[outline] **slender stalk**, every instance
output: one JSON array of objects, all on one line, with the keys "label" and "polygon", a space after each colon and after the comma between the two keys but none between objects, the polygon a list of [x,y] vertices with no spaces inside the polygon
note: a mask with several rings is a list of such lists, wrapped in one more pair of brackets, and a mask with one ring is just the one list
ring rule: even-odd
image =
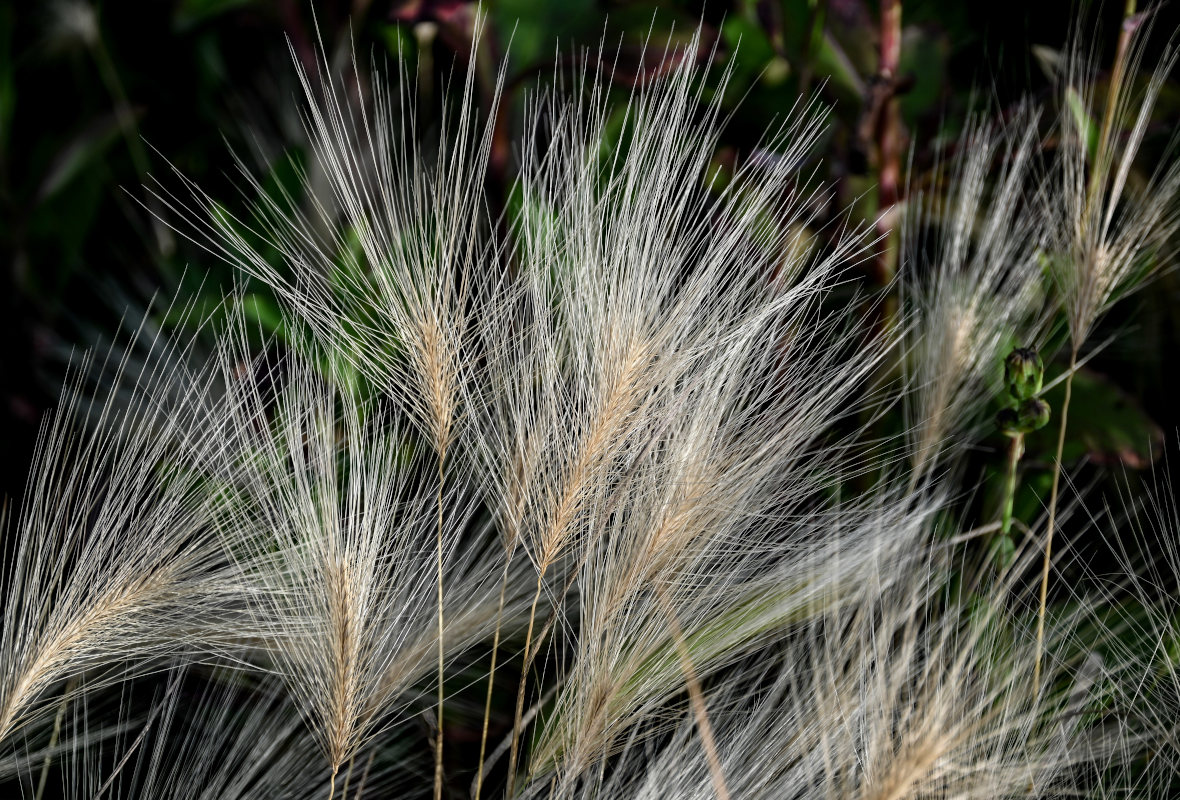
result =
[{"label": "slender stalk", "polygon": [[1008,455],[1004,502],[1002,511],[1000,531],[1002,536],[1008,537],[1010,533],[1013,514],[1018,464],[1024,453],[1024,434],[1018,434],[1010,438]]},{"label": "slender stalk", "polygon": [[1098,188],[1105,180],[1106,171],[1109,167],[1107,153],[1110,139],[1113,134],[1115,114],[1126,70],[1126,57],[1132,36],[1137,26],[1133,24],[1132,18],[1136,10],[1136,0],[1127,0],[1124,10],[1124,19],[1120,29],[1115,58],[1104,110],[1096,155],[1099,162],[1095,166],[1088,189],[1088,198],[1095,201]]},{"label": "slender stalk", "polygon": [[437,557],[436,561],[437,607],[437,632],[438,640],[437,663],[438,681],[437,704],[437,726],[434,773],[434,800],[441,800],[443,771],[443,747],[444,725],[443,721],[444,701],[444,641],[443,578],[443,488],[445,455],[446,451],[444,447],[439,450],[438,467],[438,485],[436,501],[437,509],[437,535],[436,539]]},{"label": "slender stalk", "polygon": [[485,704],[485,711],[482,724],[480,747],[475,789],[474,800],[480,800],[483,778],[486,750],[495,674],[505,598],[508,573],[511,556],[509,556],[502,575],[501,586],[491,660]]},{"label": "slender stalk", "polygon": [[895,96],[900,61],[902,0],[882,0],[880,15],[880,41],[878,79],[885,83],[886,96],[881,107],[877,127],[879,168],[878,185],[878,215],[876,223],[876,233],[880,240],[880,251],[876,259],[876,278],[880,286],[885,287],[890,284],[896,269],[896,221],[900,187],[901,141],[901,123],[898,102]]},{"label": "slender stalk", "polygon": [[514,721],[511,739],[508,772],[508,783],[505,797],[510,799],[513,795],[518,754],[520,730],[522,723],[524,696],[526,687],[528,670],[531,663],[531,655],[530,651],[534,629],[536,610],[543,588],[543,580],[544,572],[539,568],[536,589],[531,605],[524,649],[524,660],[519,683],[514,714]]},{"label": "slender stalk", "polygon": [[54,723],[46,754],[42,764],[38,785],[35,795],[35,800],[42,800],[47,781],[48,773],[52,760],[52,751],[58,742],[65,712],[69,702],[70,695],[77,683],[77,677],[70,679],[66,685],[54,719]]},{"label": "slender stalk", "polygon": [[998,537],[990,536],[989,541],[998,565],[1002,567],[1007,559],[1006,555],[1009,551],[1008,545],[1011,540],[1011,530],[1013,518],[1014,503],[1017,485],[1017,475],[1019,463],[1024,453],[1024,433],[1018,433],[1009,438],[1006,472]]},{"label": "slender stalk", "polygon": [[697,727],[700,734],[715,794],[719,800],[731,800],[725,779],[702,688],[694,668],[690,653],[684,641],[684,635],[662,585],[657,584],[657,593],[660,599],[660,604],[668,621],[670,631],[679,656]]},{"label": "slender stalk", "polygon": [[359,800],[363,795],[364,789],[376,754],[376,750],[373,750],[370,754],[363,772],[354,797],[354,800]]},{"label": "slender stalk", "polygon": [[[544,692],[538,700],[522,717],[522,726],[530,724],[544,706],[553,696],[559,687],[554,685]],[[492,766],[498,761],[509,748],[511,736],[506,736],[489,755],[483,769],[483,775],[485,779]]]},{"label": "slender stalk", "polygon": [[347,798],[351,779],[355,763],[355,755],[348,760],[348,767],[346,771],[344,784],[342,788],[342,798]]},{"label": "slender stalk", "polygon": [[1051,561],[1052,545],[1055,527],[1064,444],[1067,430],[1068,414],[1072,393],[1072,384],[1077,364],[1077,347],[1071,350],[1070,366],[1065,385],[1065,397],[1062,405],[1050,498],[1049,513],[1039,596],[1039,604],[1036,639],[1034,673],[1034,685],[1039,687],[1042,664],[1044,629],[1046,610],[1048,580]]},{"label": "slender stalk", "polygon": [[333,800],[335,791],[335,784],[339,768],[339,764],[334,764],[331,773],[329,798],[327,800]]}]

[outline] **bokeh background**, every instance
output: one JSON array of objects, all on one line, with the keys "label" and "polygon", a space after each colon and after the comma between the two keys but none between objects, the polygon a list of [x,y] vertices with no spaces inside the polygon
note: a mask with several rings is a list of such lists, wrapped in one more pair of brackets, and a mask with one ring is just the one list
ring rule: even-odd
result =
[{"label": "bokeh background", "polygon": [[[881,206],[879,140],[881,5],[863,0],[745,0],[741,2],[602,2],[598,0],[510,0],[481,4],[456,0],[304,2],[297,0],[197,0],[97,2],[0,3],[0,447],[3,464],[0,488],[8,498],[20,497],[40,422],[57,397],[71,352],[102,345],[128,319],[137,319],[153,294],[213,305],[232,284],[232,270],[169,229],[170,213],[143,188],[155,178],[175,189],[174,168],[242,216],[250,206],[236,157],[268,193],[297,189],[293,165],[305,158],[295,61],[312,73],[320,69],[320,42],[329,64],[347,74],[350,54],[417,83],[422,136],[436,129],[449,74],[477,59],[481,112],[496,123],[496,146],[487,184],[509,214],[515,149],[527,91],[569,66],[567,55],[605,53],[602,64],[621,101],[631,87],[652,77],[667,46],[683,47],[699,23],[702,46],[683,56],[698,61],[705,97],[712,97],[726,62],[734,72],[719,100],[729,117],[714,162],[720,180],[743,159],[766,157],[759,136],[805,95],[831,109],[831,125],[815,160],[816,178],[834,187],[827,208],[818,209],[817,228],[851,208],[853,219],[872,220]],[[897,98],[901,203],[915,190],[938,192],[937,167],[955,158],[957,137],[969,118],[1002,120],[1032,106],[1046,119],[1042,148],[1051,149],[1058,109],[1051,72],[1079,30],[1093,55],[1098,83],[1113,52],[1124,3],[894,0],[900,11],[901,63],[885,95]],[[1115,309],[1094,339],[1105,343],[1078,383],[1067,451],[1079,483],[1097,485],[1096,496],[1149,478],[1164,451],[1174,450],[1180,415],[1180,278],[1173,270]],[[1146,143],[1143,171],[1167,156],[1180,115],[1180,89],[1173,78],[1165,88]],[[1034,517],[1048,481],[1048,438],[1031,440],[1017,516]],[[993,481],[1002,463],[1003,437],[981,440],[972,480]],[[1156,10],[1147,62],[1157,59],[1178,25],[1175,5]],[[880,289],[887,278],[869,263],[861,276],[867,290]],[[496,68],[506,63],[504,96],[493,103]],[[261,316],[276,310],[260,287],[246,287],[257,294]],[[471,47],[479,11],[487,15],[478,46]]]}]

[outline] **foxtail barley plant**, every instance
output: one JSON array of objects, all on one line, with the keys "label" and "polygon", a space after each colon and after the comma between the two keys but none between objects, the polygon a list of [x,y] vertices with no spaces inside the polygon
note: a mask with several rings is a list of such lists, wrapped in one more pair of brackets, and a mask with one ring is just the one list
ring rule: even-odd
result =
[{"label": "foxtail barley plant", "polygon": [[[1149,15],[1129,13],[1102,97],[1081,43],[1061,59],[1057,148],[1042,148],[1047,114],[1028,107],[1002,124],[972,121],[930,187],[916,186],[886,221],[820,213],[836,202],[815,162],[829,121],[817,102],[802,96],[724,180],[712,166],[728,114],[687,53],[712,53],[700,33],[650,59],[660,66],[618,98],[597,53],[527,97],[508,208],[498,207],[486,182],[498,152],[496,120],[480,113],[481,83],[498,108],[506,73],[483,69],[478,36],[446,100],[440,129],[424,133],[414,81],[354,62],[341,79],[327,56],[298,70],[309,161],[298,169],[302,189],[273,191],[242,162],[243,213],[175,171],[151,184],[148,208],[239,276],[219,307],[151,313],[130,339],[76,361],[57,413],[44,422],[25,497],[7,516],[0,671],[0,778],[13,796],[91,798],[636,798],[851,798],[1170,797],[1180,783],[1176,609],[1180,528],[1165,490],[1092,523],[1114,527],[1122,558],[1113,572],[1051,549],[1066,512],[1085,523],[1084,488],[1061,479],[1071,391],[1088,339],[1111,304],[1169,266],[1180,216],[1180,166],[1172,159],[1137,183],[1131,169],[1176,56],[1142,64]],[[990,424],[999,397],[1008,458],[999,502],[975,485],[979,444],[1002,449]],[[1058,423],[1056,458],[1046,466],[1024,462],[1026,437],[1050,421]],[[1043,515],[1014,503],[1024,476],[1038,468],[1052,479]],[[873,294],[856,279],[892,246],[898,277]],[[280,324],[266,330],[250,287],[265,287],[281,304]],[[1064,380],[1064,405],[1050,408],[1043,394]],[[1074,578],[1050,587],[1054,564]]]}]

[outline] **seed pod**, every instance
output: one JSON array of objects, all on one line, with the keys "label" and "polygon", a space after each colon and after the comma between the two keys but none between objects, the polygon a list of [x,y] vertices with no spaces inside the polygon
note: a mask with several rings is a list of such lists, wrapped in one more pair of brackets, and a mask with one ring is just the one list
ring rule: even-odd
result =
[{"label": "seed pod", "polygon": [[996,416],[996,424],[1000,431],[1005,435],[1011,437],[1015,437],[1021,434],[1020,425],[1021,425],[1019,415],[1016,409],[1010,408],[1004,408],[999,411]]},{"label": "seed pod", "polygon": [[1049,404],[1041,398],[1034,397],[1024,401],[1020,406],[1018,413],[1019,425],[1023,432],[1028,433],[1042,428],[1049,422],[1051,410]]},{"label": "seed pod", "polygon": [[1005,360],[1004,369],[1004,377],[1009,393],[1018,400],[1026,400],[1034,397],[1041,391],[1044,371],[1042,360],[1036,350],[1031,348],[1017,348],[1012,351]]}]

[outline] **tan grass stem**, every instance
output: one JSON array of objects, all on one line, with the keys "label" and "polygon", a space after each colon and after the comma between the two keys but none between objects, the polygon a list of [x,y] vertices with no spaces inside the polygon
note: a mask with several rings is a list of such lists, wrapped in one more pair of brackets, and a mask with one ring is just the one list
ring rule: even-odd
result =
[{"label": "tan grass stem", "polygon": [[1043,644],[1049,574],[1051,562],[1052,546],[1056,520],[1062,462],[1072,390],[1072,384],[1077,365],[1077,348],[1072,348],[1069,370],[1065,384],[1065,394],[1061,412],[1050,497],[1049,512],[1044,550],[1041,580],[1040,584],[1034,667],[1034,685],[1040,691],[1040,679],[1042,668]]},{"label": "tan grass stem", "polygon": [[445,455],[446,451],[445,446],[439,450],[438,465],[438,485],[436,499],[437,510],[436,547],[437,627],[438,648],[437,653],[437,678],[438,682],[437,703],[437,714],[438,720],[435,753],[434,784],[434,800],[441,800],[443,769],[443,747],[444,725],[443,721],[444,701],[444,659],[445,653],[444,644],[443,547],[443,488]]},{"label": "tan grass stem", "polygon": [[501,580],[500,593],[497,612],[497,620],[493,637],[491,660],[488,675],[488,681],[484,713],[482,724],[480,746],[474,793],[474,800],[480,800],[483,782],[487,740],[492,702],[494,682],[501,631],[509,567],[511,560],[510,556],[506,561]]},{"label": "tan grass stem", "polygon": [[515,705],[513,729],[511,735],[508,774],[508,782],[505,797],[511,799],[515,786],[515,774],[518,757],[520,728],[522,724],[524,697],[526,687],[528,670],[531,664],[531,649],[535,622],[536,610],[543,588],[544,573],[539,569],[535,593],[531,603],[529,618],[524,649],[524,660]]},{"label": "tan grass stem", "polygon": [[674,610],[662,584],[657,583],[656,587],[661,607],[669,624],[670,632],[679,656],[697,727],[700,735],[715,793],[719,800],[731,800],[725,779],[713,729],[709,719],[705,698],[680,626]]},{"label": "tan grass stem", "polygon": [[49,768],[52,761],[52,752],[58,741],[65,713],[70,700],[70,696],[77,684],[77,677],[69,679],[65,687],[54,720],[52,732],[41,768],[37,789],[34,796],[35,800],[42,800],[47,781]]}]

